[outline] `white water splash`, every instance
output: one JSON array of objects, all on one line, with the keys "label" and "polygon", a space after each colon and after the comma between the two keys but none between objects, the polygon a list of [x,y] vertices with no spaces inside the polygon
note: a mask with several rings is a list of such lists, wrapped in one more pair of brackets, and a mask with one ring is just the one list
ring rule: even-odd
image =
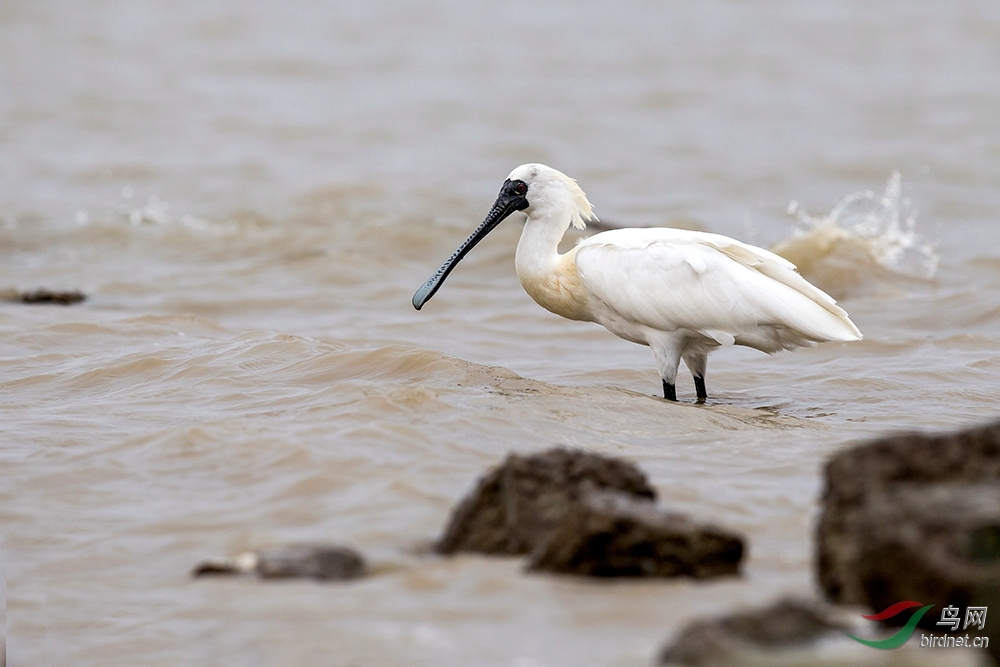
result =
[{"label": "white water splash", "polygon": [[[237,233],[239,229],[237,222],[232,220],[222,221],[212,221],[188,214],[177,216],[171,212],[169,204],[155,195],[149,195],[144,205],[136,205],[131,201],[134,195],[133,190],[127,186],[122,189],[122,200],[113,206],[110,212],[103,216],[103,220],[118,223],[123,222],[132,227],[153,227],[164,228],[181,227],[196,232],[203,232],[215,235],[225,235]],[[91,221],[89,215],[85,215],[82,220],[78,212],[77,223],[84,227]]]},{"label": "white water splash", "polygon": [[817,217],[810,214],[795,201],[789,202],[788,213],[794,215],[802,226],[794,230],[794,237],[779,244],[774,250],[783,256],[796,255],[799,262],[811,264],[838,253],[847,247],[852,252],[867,255],[872,263],[893,273],[927,279],[932,279],[938,268],[939,256],[934,244],[923,239],[916,229],[917,212],[908,197],[902,196],[901,174],[896,170],[890,177],[881,196],[869,191],[848,194],[826,215]]}]

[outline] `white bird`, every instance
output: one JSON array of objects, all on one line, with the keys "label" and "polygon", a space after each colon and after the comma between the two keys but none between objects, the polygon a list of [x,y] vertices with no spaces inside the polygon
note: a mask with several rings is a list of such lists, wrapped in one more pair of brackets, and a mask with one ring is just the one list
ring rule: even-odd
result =
[{"label": "white bird", "polygon": [[523,288],[539,305],[556,314],[574,320],[596,322],[620,338],[651,347],[662,381],[664,398],[676,402],[675,381],[681,359],[692,373],[699,402],[706,400],[705,376],[708,353],[721,346],[742,345],[769,353],[822,342],[848,342],[862,339],[862,334],[835,300],[800,276],[793,264],[774,253],[721,235],[668,228],[635,228],[606,231],[582,240],[568,252],[560,254],[557,246],[570,225],[582,230],[587,220],[595,220],[591,205],[576,181],[554,169],[540,164],[525,164],[511,171],[486,219],[414,296],[411,303],[418,311],[435,293],[458,262],[500,222],[517,210],[528,215],[516,250],[515,269]]}]

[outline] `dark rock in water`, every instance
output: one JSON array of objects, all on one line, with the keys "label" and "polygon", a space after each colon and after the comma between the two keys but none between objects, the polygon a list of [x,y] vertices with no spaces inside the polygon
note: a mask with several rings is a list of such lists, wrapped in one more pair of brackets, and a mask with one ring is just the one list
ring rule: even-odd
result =
[{"label": "dark rock in water", "polygon": [[[905,435],[889,438],[849,450],[834,457],[826,467],[826,487],[817,535],[818,549],[817,565],[820,582],[829,599],[835,602],[866,605],[876,612],[905,599],[938,605],[922,618],[920,625],[932,631],[947,633],[951,628],[938,626],[944,606],[956,607],[963,623],[968,607],[1000,607],[1000,423],[944,436]],[[994,622],[981,628],[956,628],[964,634],[989,636],[989,651],[1000,662],[1000,623]],[[899,616],[894,622],[901,625],[909,616]]]},{"label": "dark rock in water", "polygon": [[477,486],[457,507],[445,532],[435,546],[437,552],[447,554],[463,551],[507,555],[527,554],[540,545],[569,509],[585,492],[601,489],[614,490],[641,498],[654,499],[655,492],[639,469],[631,463],[586,452],[561,449],[553,449],[540,454],[526,456],[510,454],[502,465],[493,470],[478,482]]},{"label": "dark rock in water", "polygon": [[314,545],[291,545],[257,552],[246,552],[230,558],[214,559],[201,564],[193,571],[193,576],[247,574],[255,573],[262,578],[310,578],[320,580],[344,580],[357,578],[365,575],[366,569],[363,558],[354,550],[346,547]]},{"label": "dark rock in water", "polygon": [[[854,571],[866,605],[876,612],[900,601],[911,600],[937,605],[921,619],[919,625],[931,632],[989,637],[989,649],[1000,663],[1000,624],[994,618],[993,623],[965,625],[967,610],[972,607],[1000,609],[1000,484],[962,485],[958,484],[915,485],[899,484],[896,488],[870,496],[865,506],[856,512],[849,525],[856,542],[853,546]],[[952,607],[962,624],[952,627],[939,625],[944,607]],[[898,626],[908,619],[907,614],[886,622]]]},{"label": "dark rock in water", "polygon": [[303,577],[325,580],[335,579],[340,580],[357,578],[365,575],[365,565],[362,557],[354,550],[342,547],[291,546],[269,551],[260,552],[257,573],[261,578],[280,578]]},{"label": "dark rock in water", "polygon": [[[951,543],[978,539],[972,535],[988,535],[991,526],[1000,525],[1000,516],[990,520],[988,500],[975,513],[976,519],[961,520],[946,506],[950,501],[977,507],[988,491],[963,491],[962,486],[1000,483],[1000,423],[947,435],[933,436],[914,434],[895,436],[847,450],[833,457],[826,466],[826,486],[822,501],[822,511],[817,531],[817,568],[821,586],[832,601],[850,604],[866,604],[870,602],[859,563],[863,548],[870,548],[872,539],[883,530],[898,534],[904,532],[898,522],[903,521],[922,534],[929,534],[952,525],[953,535],[934,539]],[[921,503],[918,499],[926,485],[953,485],[952,492],[938,488],[934,491],[946,504]],[[887,535],[889,543],[900,538]],[[926,510],[922,519],[919,508]],[[962,556],[961,561],[973,556]]]},{"label": "dark rock in water", "polygon": [[953,605],[962,608],[977,604],[976,600],[992,588],[994,603],[1000,604],[1000,485],[946,485],[901,485],[898,489],[873,496],[863,510],[854,518],[853,526],[858,538],[856,571],[867,602],[873,609],[881,610],[901,600],[914,600]]},{"label": "dark rock in water", "polygon": [[87,296],[78,291],[52,291],[45,289],[39,289],[31,292],[11,293],[3,295],[5,300],[18,302],[26,304],[47,304],[70,305],[84,301]]},{"label": "dark rock in water", "polygon": [[768,607],[755,609],[720,618],[696,620],[683,629],[659,655],[659,665],[710,666],[727,666],[746,662],[746,656],[756,657],[753,662],[764,665],[777,662],[773,657],[783,650],[807,647],[821,637],[835,631],[839,633],[845,627],[833,619],[830,611],[819,603],[786,598]]},{"label": "dark rock in water", "polygon": [[625,577],[648,576],[664,577],[687,576],[698,578],[737,574],[745,546],[741,537],[714,527],[697,525],[684,515],[669,513],[660,509],[650,500],[613,491],[593,491],[585,494],[578,502],[572,503],[545,541],[532,554],[528,568],[534,570],[604,577]]},{"label": "dark rock in water", "polygon": [[736,573],[745,547],[740,537],[713,527],[699,526],[683,516],[662,511],[654,505],[655,493],[640,470],[630,463],[586,452],[555,449],[532,456],[510,455],[502,465],[488,473],[456,509],[445,532],[434,548],[440,553],[448,554],[463,551],[508,555],[532,554],[528,569],[593,576],[689,576],[699,578]]}]

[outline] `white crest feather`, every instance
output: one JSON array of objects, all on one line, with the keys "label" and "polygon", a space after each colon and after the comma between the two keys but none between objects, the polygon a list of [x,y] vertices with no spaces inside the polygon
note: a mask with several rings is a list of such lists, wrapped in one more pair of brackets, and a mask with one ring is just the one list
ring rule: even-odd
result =
[{"label": "white crest feather", "polygon": [[593,212],[593,208],[586,196],[575,180],[553,169],[565,182],[567,187],[572,195],[574,206],[574,211],[571,217],[571,223],[573,227],[579,230],[585,229],[587,221],[596,221],[597,217]]}]

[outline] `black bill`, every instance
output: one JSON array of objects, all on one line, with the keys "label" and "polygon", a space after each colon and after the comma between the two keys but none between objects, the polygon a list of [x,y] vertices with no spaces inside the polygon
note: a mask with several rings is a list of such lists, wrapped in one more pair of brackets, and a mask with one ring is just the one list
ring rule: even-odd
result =
[{"label": "black bill", "polygon": [[523,181],[512,181],[508,179],[503,185],[496,201],[485,219],[469,237],[438,270],[438,271],[417,290],[412,299],[413,307],[418,310],[435,294],[450,273],[462,258],[491,231],[513,212],[527,208],[528,204],[525,194],[527,190]]}]

